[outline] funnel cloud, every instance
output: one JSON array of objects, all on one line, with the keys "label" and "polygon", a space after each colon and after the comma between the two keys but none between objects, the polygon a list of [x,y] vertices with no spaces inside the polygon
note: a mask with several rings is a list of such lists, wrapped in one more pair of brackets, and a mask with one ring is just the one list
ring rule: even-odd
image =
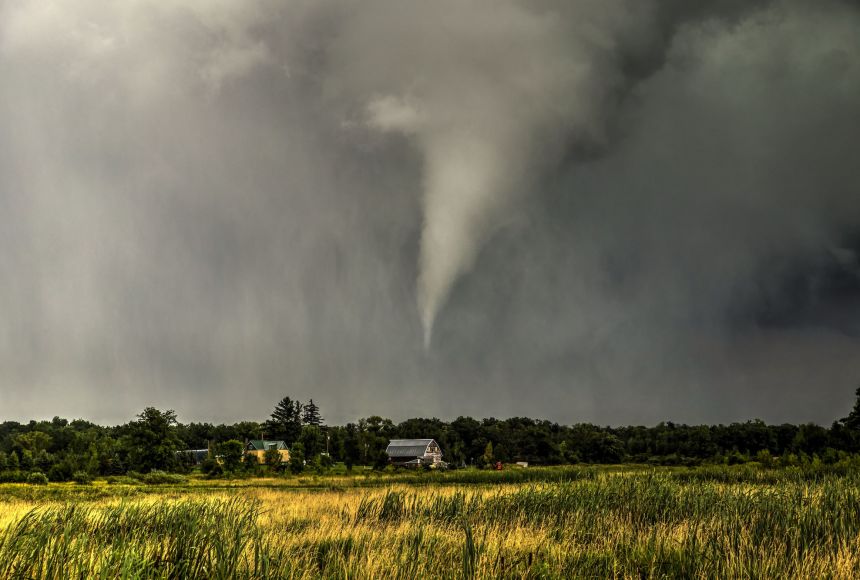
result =
[{"label": "funnel cloud", "polygon": [[74,415],[100,421],[125,421],[147,404],[176,409],[182,421],[263,418],[281,396],[318,401],[334,424],[364,416],[540,416],[567,423],[725,422],[759,417],[768,421],[830,421],[845,414],[860,378],[860,70],[860,5],[855,1],[613,0],[338,1],[328,0],[133,1],[0,2],[0,420]]}]

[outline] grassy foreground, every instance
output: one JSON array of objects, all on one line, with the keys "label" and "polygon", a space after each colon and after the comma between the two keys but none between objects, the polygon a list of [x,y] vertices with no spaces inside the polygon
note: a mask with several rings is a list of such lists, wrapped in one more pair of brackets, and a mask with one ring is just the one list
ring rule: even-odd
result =
[{"label": "grassy foreground", "polygon": [[0,578],[492,578],[718,577],[741,578],[860,578],[860,477],[854,474],[805,477],[798,473],[721,469],[701,470],[602,470],[586,469],[529,469],[522,475],[453,474],[443,477],[273,479],[215,483],[198,481],[169,486],[52,484],[46,487],[0,485]]}]

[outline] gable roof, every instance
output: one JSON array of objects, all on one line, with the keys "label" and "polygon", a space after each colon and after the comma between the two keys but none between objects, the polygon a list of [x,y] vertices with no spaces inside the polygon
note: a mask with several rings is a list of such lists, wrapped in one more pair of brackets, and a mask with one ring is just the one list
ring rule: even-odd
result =
[{"label": "gable roof", "polygon": [[431,443],[435,443],[434,439],[394,439],[389,442],[386,452],[390,457],[418,457],[423,456],[427,453],[427,449]]},{"label": "gable roof", "polygon": [[268,449],[274,444],[276,450],[283,450],[288,448],[283,440],[250,440],[246,446],[246,451],[264,451]]}]

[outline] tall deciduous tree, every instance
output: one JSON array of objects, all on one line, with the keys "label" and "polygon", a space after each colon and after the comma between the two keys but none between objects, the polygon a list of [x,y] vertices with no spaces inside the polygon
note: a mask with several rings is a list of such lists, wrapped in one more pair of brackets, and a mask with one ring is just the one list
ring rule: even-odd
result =
[{"label": "tall deciduous tree", "polygon": [[228,440],[218,445],[217,452],[223,462],[224,469],[229,472],[234,472],[238,470],[241,465],[244,451],[244,446],[241,441],[233,440]]},{"label": "tall deciduous tree", "polygon": [[130,424],[130,433],[126,441],[131,468],[139,471],[146,472],[153,470],[170,470],[177,465],[176,451],[181,448],[181,441],[176,433],[177,417],[173,410],[161,411],[152,407],[148,407],[138,415],[138,420]]}]

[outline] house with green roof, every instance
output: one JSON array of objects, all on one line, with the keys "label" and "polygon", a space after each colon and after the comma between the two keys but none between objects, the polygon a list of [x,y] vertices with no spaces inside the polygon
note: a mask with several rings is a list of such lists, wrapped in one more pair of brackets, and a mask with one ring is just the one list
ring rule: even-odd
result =
[{"label": "house with green roof", "polygon": [[288,448],[283,440],[249,440],[245,447],[245,453],[246,457],[255,457],[260,464],[265,463],[265,452],[273,449],[278,451],[282,463],[288,462],[290,457]]}]

